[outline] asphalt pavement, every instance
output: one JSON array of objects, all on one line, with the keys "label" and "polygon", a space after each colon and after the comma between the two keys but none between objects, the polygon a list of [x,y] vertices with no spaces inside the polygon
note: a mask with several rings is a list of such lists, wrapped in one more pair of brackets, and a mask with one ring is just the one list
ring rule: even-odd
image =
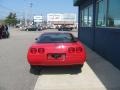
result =
[{"label": "asphalt pavement", "polygon": [[[47,67],[41,69],[43,70],[31,71],[29,64],[27,62],[26,54],[29,47],[34,41],[35,43],[35,38],[39,36],[41,33],[46,32],[57,32],[57,30],[52,30],[54,29],[49,30],[39,31],[21,31],[17,29],[12,29],[10,30],[10,34],[11,34],[9,39],[4,39],[0,40],[0,90],[120,90],[120,71],[110,63],[102,57],[87,47],[85,46],[87,53],[87,61],[81,70],[79,68],[75,67],[58,67],[52,68],[54,67]],[[77,30],[74,30],[70,33],[73,33],[77,38]]]}]

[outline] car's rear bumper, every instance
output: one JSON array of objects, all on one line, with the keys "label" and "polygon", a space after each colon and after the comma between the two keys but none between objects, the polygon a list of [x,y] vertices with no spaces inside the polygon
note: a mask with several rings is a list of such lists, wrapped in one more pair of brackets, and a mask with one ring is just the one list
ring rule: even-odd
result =
[{"label": "car's rear bumper", "polygon": [[79,57],[72,57],[74,58],[68,57],[63,60],[53,59],[55,60],[48,60],[47,58],[45,59],[44,57],[44,59],[36,57],[31,57],[27,59],[29,60],[28,61],[30,65],[34,65],[47,66],[60,66],[71,65],[75,65],[84,64],[85,60],[85,58],[82,58],[82,59]]},{"label": "car's rear bumper", "polygon": [[38,63],[34,62],[30,62],[29,61],[30,65],[34,65],[47,66],[59,66],[72,65],[76,65],[85,64],[82,62],[73,62],[75,63],[69,62],[59,62],[61,61],[54,62],[56,61],[52,62],[53,61],[49,62],[51,61],[47,62],[42,62]]}]

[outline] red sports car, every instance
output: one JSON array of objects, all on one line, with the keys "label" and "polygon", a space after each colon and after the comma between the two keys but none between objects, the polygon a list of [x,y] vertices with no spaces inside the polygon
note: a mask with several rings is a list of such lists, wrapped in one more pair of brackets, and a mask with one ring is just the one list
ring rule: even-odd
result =
[{"label": "red sports car", "polygon": [[83,66],[83,65],[86,60],[86,53],[84,48],[80,41],[74,37],[71,33],[59,32],[54,32],[56,33],[51,32],[49,33],[43,33],[40,37],[36,39],[36,43],[32,44],[33,45],[29,48],[27,56],[28,61],[32,69],[33,68],[36,66],[59,66],[74,65],[78,65]]}]

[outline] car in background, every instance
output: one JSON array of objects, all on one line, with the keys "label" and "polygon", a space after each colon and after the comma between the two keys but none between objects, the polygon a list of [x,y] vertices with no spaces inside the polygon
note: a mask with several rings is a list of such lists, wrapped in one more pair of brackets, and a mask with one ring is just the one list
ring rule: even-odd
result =
[{"label": "car in background", "polygon": [[29,25],[31,26],[27,26],[25,30],[26,31],[37,31],[37,27],[34,25]]},{"label": "car in background", "polygon": [[72,31],[73,27],[72,27],[69,25],[61,25],[58,29],[58,31]]},{"label": "car in background", "polygon": [[42,31],[43,29],[43,27],[39,25],[37,28],[38,31]]},{"label": "car in background", "polygon": [[39,31],[46,30],[47,28],[47,26],[43,25],[42,26],[38,26],[37,29]]},{"label": "car in background", "polygon": [[27,28],[27,26],[20,26],[19,29],[21,31],[25,31]]},{"label": "car in background", "polygon": [[9,31],[4,30],[2,34],[2,38],[9,38],[10,36],[10,35]]},{"label": "car in background", "polygon": [[61,32],[51,32],[49,33],[44,33],[39,37],[35,40],[37,41],[31,45],[28,50],[27,57],[28,63],[30,64],[31,68],[35,68],[37,66],[64,66],[79,65],[81,68],[86,60],[86,52],[83,45],[82,44],[79,40],[74,37],[71,33]]},{"label": "car in background", "polygon": [[10,36],[10,34],[8,30],[8,26],[7,25],[3,25],[4,29],[2,31],[2,38],[9,38]]}]

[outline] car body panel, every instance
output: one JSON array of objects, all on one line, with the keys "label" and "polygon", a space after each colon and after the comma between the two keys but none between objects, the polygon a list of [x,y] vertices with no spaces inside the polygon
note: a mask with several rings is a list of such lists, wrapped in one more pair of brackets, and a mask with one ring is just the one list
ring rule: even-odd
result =
[{"label": "car body panel", "polygon": [[[35,53],[37,54],[32,54],[30,53],[30,49],[29,49],[27,57],[28,58],[28,62],[33,65],[42,65],[46,66],[53,65],[71,65],[80,64],[84,64],[84,63],[86,59],[86,54],[85,52],[79,53],[68,53],[68,48],[70,47],[74,47],[72,46],[77,47],[79,46],[75,44],[71,44],[67,43],[68,44],[61,43],[57,44],[56,43],[52,44],[46,44],[48,45],[44,44],[40,45],[42,44],[36,44],[32,45],[32,48],[45,48],[45,52],[43,54]],[[65,59],[60,59],[62,60],[57,59],[49,60],[47,57],[48,54],[57,54],[55,53],[59,54],[63,54],[67,55],[65,57]]]},{"label": "car body panel", "polygon": [[[71,65],[80,65],[78,64],[82,65],[81,64],[83,65],[86,60],[86,53],[84,48],[80,41],[75,41],[77,42],[67,43],[36,43],[32,44],[28,51],[27,56],[28,61],[30,65],[34,65],[47,66],[56,66]],[[68,49],[72,47],[75,48],[81,47],[82,48],[82,52],[78,52],[80,53],[76,52],[72,53],[68,52]],[[34,54],[32,53],[31,52],[31,48],[36,48],[38,50],[39,48],[43,48],[44,49],[44,53],[38,53],[38,52]]]}]

